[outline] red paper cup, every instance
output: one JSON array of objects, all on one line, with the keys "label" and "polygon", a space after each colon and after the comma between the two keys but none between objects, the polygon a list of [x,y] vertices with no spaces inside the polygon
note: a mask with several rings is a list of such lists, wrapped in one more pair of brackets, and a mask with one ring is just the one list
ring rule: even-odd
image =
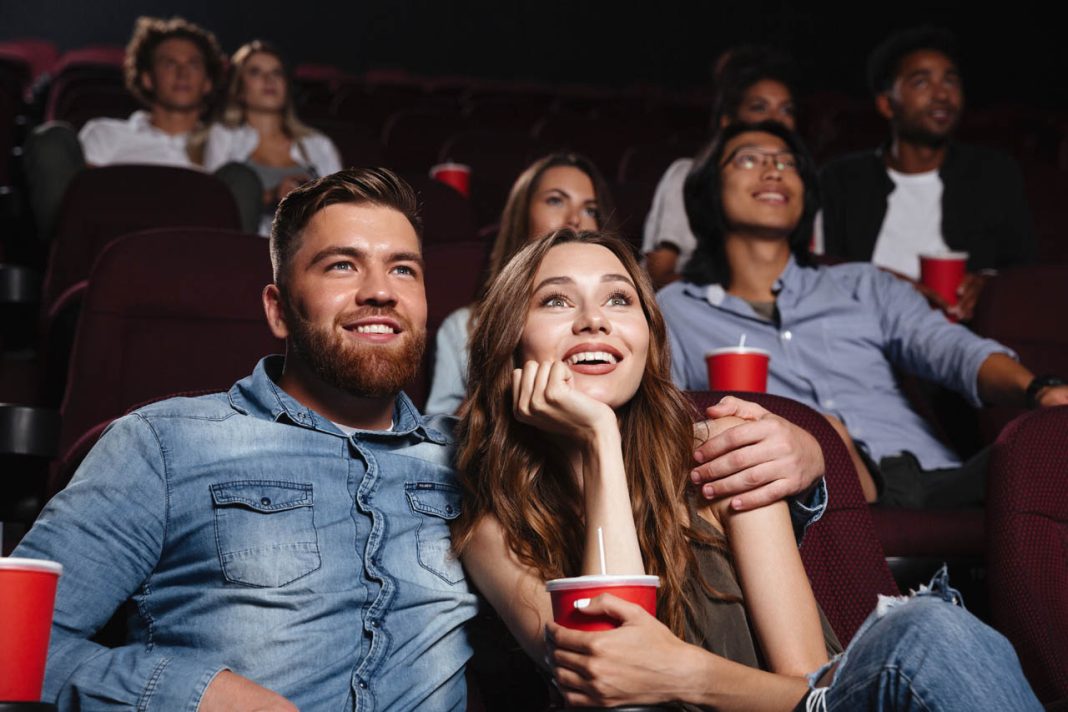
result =
[{"label": "red paper cup", "polygon": [[586,631],[600,631],[614,629],[620,624],[612,617],[587,615],[574,608],[574,603],[581,599],[591,599],[603,593],[607,593],[641,606],[652,615],[656,615],[656,592],[659,585],[659,577],[647,575],[593,575],[570,578],[556,579],[546,583],[552,601],[554,621],[564,627]]},{"label": "red paper cup", "polygon": [[747,347],[727,347],[714,350],[706,354],[709,385],[709,390],[718,391],[734,391],[767,392],[767,378],[770,355],[766,350]]},{"label": "red paper cup", "polygon": [[952,306],[958,303],[958,290],[965,276],[968,253],[964,252],[946,252],[944,253],[929,253],[920,255],[921,282],[943,298],[948,305]]},{"label": "red paper cup", "polygon": [[0,557],[0,700],[12,702],[40,702],[41,696],[57,583],[63,567],[57,563],[43,560]]},{"label": "red paper cup", "polygon": [[470,178],[471,168],[463,164],[449,162],[433,166],[430,170],[430,178],[446,184],[453,188],[465,197],[469,197],[470,191]]}]

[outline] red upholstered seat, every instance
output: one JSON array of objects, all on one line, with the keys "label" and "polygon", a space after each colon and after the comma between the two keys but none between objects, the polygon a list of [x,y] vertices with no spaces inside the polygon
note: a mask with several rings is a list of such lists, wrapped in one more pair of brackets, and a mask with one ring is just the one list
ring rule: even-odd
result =
[{"label": "red upholstered seat", "polygon": [[88,276],[95,260],[107,245],[119,236],[152,228],[187,226],[240,230],[240,220],[236,204],[228,188],[214,176],[189,169],[141,165],[115,165],[84,170],[73,178],[64,196],[42,290],[43,376],[46,401],[55,402],[61,392],[75,323]]},{"label": "red upholstered seat", "polygon": [[[972,326],[977,333],[996,340],[1015,350],[1024,364],[1035,373],[1068,374],[1068,311],[1064,308],[1068,303],[1068,264],[1037,264],[1006,269],[986,283],[976,308]],[[1024,411],[1019,409],[997,408],[980,414],[980,424],[989,441],[993,441],[1002,427]]]},{"label": "red upholstered seat", "polygon": [[992,453],[987,504],[989,584],[993,623],[1015,645],[1025,673],[1039,698],[1046,703],[1068,698],[1068,406],[1031,412],[1012,422],[1000,435]]},{"label": "red upholstered seat", "polygon": [[92,272],[72,356],[69,382],[61,408],[60,465],[54,469],[49,486],[53,492],[63,487],[92,441],[75,446],[86,432],[123,414],[129,407],[178,392],[228,389],[232,383],[250,373],[260,356],[281,352],[283,346],[268,330],[259,294],[271,278],[267,240],[227,230],[182,228],[147,231],[118,239],[103,252]]},{"label": "red upholstered seat", "polygon": [[64,197],[45,281],[42,302],[48,309],[64,291],[87,277],[94,261],[106,245],[119,236],[140,230],[169,226],[211,227],[237,230],[241,226],[235,201],[225,185],[213,176],[194,170],[150,165],[114,165],[83,171],[72,180]]},{"label": "red upholstered seat", "polygon": [[452,187],[429,177],[426,173],[405,175],[405,179],[416,192],[419,199],[420,211],[423,220],[424,230],[423,240],[425,245],[459,242],[470,242],[476,238],[476,221],[474,211],[470,201]]},{"label": "red upholstered seat", "polygon": [[469,127],[469,121],[456,109],[424,109],[399,111],[387,119],[382,132],[385,165],[393,170],[404,173],[411,172],[425,175],[433,165],[437,163],[440,149],[450,136],[463,131]]},{"label": "red upholstered seat", "polygon": [[[793,400],[768,394],[738,393],[739,397],[752,401],[804,428],[819,441],[824,454],[829,502],[824,516],[810,528],[801,547],[801,554],[816,597],[842,643],[847,643],[876,604],[877,594],[895,595],[899,592],[887,566],[874,531],[869,507],[864,499],[855,469],[843,442],[825,418],[814,410]],[[695,392],[688,395],[700,409],[719,401],[724,392]]]}]

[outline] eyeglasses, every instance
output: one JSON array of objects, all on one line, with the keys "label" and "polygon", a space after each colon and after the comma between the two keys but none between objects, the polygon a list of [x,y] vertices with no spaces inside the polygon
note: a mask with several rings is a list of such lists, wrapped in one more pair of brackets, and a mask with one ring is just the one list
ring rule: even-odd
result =
[{"label": "eyeglasses", "polygon": [[731,164],[736,168],[742,170],[752,170],[765,167],[770,160],[775,169],[781,172],[798,172],[800,161],[795,153],[788,151],[765,151],[753,148],[741,147],[732,152],[723,165]]}]

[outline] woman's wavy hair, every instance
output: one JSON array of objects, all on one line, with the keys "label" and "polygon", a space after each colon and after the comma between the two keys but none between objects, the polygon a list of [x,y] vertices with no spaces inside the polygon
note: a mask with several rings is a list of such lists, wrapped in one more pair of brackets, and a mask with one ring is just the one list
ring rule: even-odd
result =
[{"label": "woman's wavy hair", "polygon": [[[571,475],[568,461],[542,432],[515,419],[512,409],[512,371],[521,365],[520,342],[537,271],[548,251],[559,245],[576,243],[602,246],[618,257],[635,286],[651,332],[648,357],[639,389],[632,399],[617,411],[636,528],[647,571],[660,577],[657,615],[680,636],[690,609],[683,592],[686,582],[701,579],[690,544],[691,540],[725,551],[722,538],[704,535],[686,523],[689,470],[693,447],[694,408],[671,381],[666,329],[651,286],[629,245],[607,232],[575,232],[567,227],[524,246],[500,272],[477,307],[475,330],[471,337],[468,383],[473,384],[458,427],[460,446],[458,467],[465,498],[463,512],[453,525],[454,549],[461,553],[472,538],[474,528],[485,515],[498,519],[512,553],[546,580],[580,574],[583,550],[583,499]],[[710,595],[726,598],[705,584]]]},{"label": "woman's wavy hair", "polygon": [[723,185],[722,176],[725,148],[734,137],[747,132],[759,132],[773,135],[783,140],[789,150],[794,153],[799,162],[798,168],[804,189],[803,210],[800,220],[788,238],[790,249],[799,264],[809,264],[811,260],[809,250],[815,216],[820,206],[818,183],[813,161],[800,137],[776,121],[764,121],[754,124],[734,123],[724,127],[696,157],[683,189],[685,207],[691,229],[697,239],[697,247],[684,272],[685,279],[699,285],[720,284],[725,287],[730,284],[731,274],[725,251],[725,241],[728,229],[722,198]]},{"label": "woman's wavy hair", "polygon": [[486,285],[493,281],[508,261],[535,236],[530,234],[529,228],[531,204],[544,172],[555,167],[573,167],[585,173],[591,180],[598,206],[597,227],[601,230],[610,230],[614,219],[614,207],[608,185],[602,174],[590,159],[580,154],[568,152],[558,152],[540,158],[523,171],[512,186],[500,219],[500,228],[492,248]]},{"label": "woman's wavy hair", "polygon": [[255,54],[267,54],[276,58],[282,64],[284,75],[286,94],[286,100],[283,110],[283,130],[289,138],[298,140],[314,133],[313,129],[300,121],[296,115],[292,81],[286,62],[276,47],[268,42],[257,39],[247,43],[234,52],[231,58],[230,77],[225,98],[220,115],[220,122],[231,129],[245,124],[245,107],[240,98],[243,92],[243,82],[242,75],[245,63]]}]

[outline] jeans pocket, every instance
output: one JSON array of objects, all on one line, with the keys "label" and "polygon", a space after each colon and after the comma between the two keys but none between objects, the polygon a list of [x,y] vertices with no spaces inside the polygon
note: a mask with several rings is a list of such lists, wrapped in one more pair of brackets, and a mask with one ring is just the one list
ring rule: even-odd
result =
[{"label": "jeans pocket", "polygon": [[321,563],[314,523],[313,493],[312,484],[279,481],[247,480],[215,484],[211,486],[215,515],[217,545],[224,577],[229,582],[258,587],[279,587],[284,586],[318,569]]},{"label": "jeans pocket", "polygon": [[435,482],[405,483],[406,495],[412,512],[418,517],[417,552],[420,565],[451,585],[463,581],[464,577],[462,566],[452,551],[449,523],[460,515],[462,494],[457,486]]}]

